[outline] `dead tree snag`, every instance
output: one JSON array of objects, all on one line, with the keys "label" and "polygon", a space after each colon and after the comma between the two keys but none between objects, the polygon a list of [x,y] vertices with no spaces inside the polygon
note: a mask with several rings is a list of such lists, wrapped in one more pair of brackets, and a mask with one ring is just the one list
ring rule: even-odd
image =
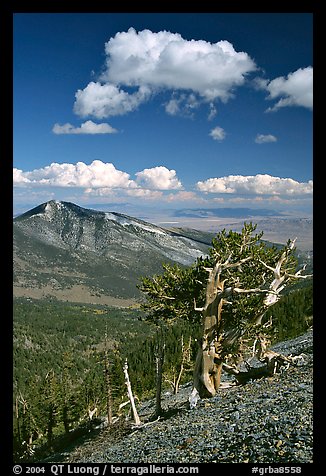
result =
[{"label": "dead tree snag", "polygon": [[123,370],[125,378],[125,383],[127,387],[127,391],[129,400],[131,405],[132,412],[134,419],[135,425],[141,425],[141,421],[138,414],[135,403],[134,398],[131,387],[131,385],[128,372],[128,365],[127,360],[126,358]]}]

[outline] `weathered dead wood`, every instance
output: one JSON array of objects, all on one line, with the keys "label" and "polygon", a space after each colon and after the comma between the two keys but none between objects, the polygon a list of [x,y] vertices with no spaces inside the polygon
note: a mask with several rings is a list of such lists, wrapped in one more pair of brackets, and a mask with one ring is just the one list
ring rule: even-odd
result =
[{"label": "weathered dead wood", "polygon": [[264,336],[260,336],[255,342],[253,348],[253,353],[263,365],[258,367],[252,367],[247,361],[243,361],[248,371],[241,371],[237,368],[223,363],[223,369],[228,373],[234,375],[237,381],[237,384],[245,384],[251,380],[258,379],[265,377],[271,377],[283,366],[295,363],[295,359],[283,355],[267,349],[268,341]]},{"label": "weathered dead wood", "polygon": [[233,367],[223,363],[223,370],[235,377],[238,385],[243,385],[247,383],[252,379],[256,379],[264,377],[273,376],[273,371],[271,374],[267,366],[257,367],[259,368],[253,367],[249,369],[251,370],[245,371],[241,371]]},{"label": "weathered dead wood", "polygon": [[128,365],[127,360],[126,358],[123,370],[124,372],[125,379],[125,383],[127,387],[128,396],[130,401],[131,406],[134,419],[135,423],[135,425],[141,425],[141,421],[138,415],[138,413],[135,405],[134,398],[131,387],[131,385],[128,372]]},{"label": "weathered dead wood", "polygon": [[250,258],[248,257],[235,263],[230,263],[231,254],[224,263],[217,262],[213,268],[206,269],[209,273],[206,291],[206,298],[204,307],[195,309],[202,311],[203,315],[202,326],[203,324],[203,335],[197,355],[194,372],[194,386],[201,397],[210,397],[215,395],[220,385],[223,358],[222,355],[222,342],[221,319],[223,307],[227,302],[227,298],[232,292],[231,288],[224,289],[225,280],[221,280],[221,275],[224,270],[231,267],[239,266]]},{"label": "weathered dead wood", "polygon": [[265,306],[270,306],[274,304],[278,301],[280,297],[280,293],[284,288],[287,282],[291,279],[306,279],[313,276],[311,275],[302,275],[301,273],[306,269],[306,264],[298,271],[294,274],[288,273],[288,271],[284,270],[282,275],[282,266],[289,254],[293,250],[297,238],[293,239],[295,240],[290,240],[288,245],[282,254],[275,267],[274,268],[268,265],[263,261],[259,260],[268,270],[272,271],[274,275],[274,279],[270,285],[264,301]]},{"label": "weathered dead wood", "polygon": [[190,337],[187,346],[184,342],[183,334],[181,337],[181,361],[180,366],[178,370],[178,372],[176,368],[173,376],[173,380],[165,378],[165,381],[169,383],[171,385],[174,395],[178,394],[179,388],[179,387],[182,375],[183,375],[184,371],[187,371],[186,366],[190,361],[191,341],[192,343],[191,335]]},{"label": "weathered dead wood", "polygon": [[99,416],[98,415],[98,409],[95,405],[95,407],[92,411],[89,407],[88,410],[88,415],[90,422],[93,418],[95,414],[95,417]]},{"label": "weathered dead wood", "polygon": [[150,425],[152,425],[156,423],[160,420],[160,416],[158,416],[155,420],[144,423],[139,424],[141,425],[136,425],[135,427],[134,423],[132,426],[134,430],[129,436],[131,436],[137,432],[137,431],[141,430]]}]

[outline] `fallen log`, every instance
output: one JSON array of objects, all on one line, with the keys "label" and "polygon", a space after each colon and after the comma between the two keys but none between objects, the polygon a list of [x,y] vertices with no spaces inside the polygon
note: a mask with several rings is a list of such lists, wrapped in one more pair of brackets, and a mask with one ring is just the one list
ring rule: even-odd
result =
[{"label": "fallen log", "polygon": [[244,362],[246,366],[247,370],[246,371],[242,371],[233,366],[223,363],[223,369],[228,373],[234,375],[238,385],[243,385],[247,383],[251,380],[259,379],[265,377],[272,377],[282,366],[287,365],[293,364],[294,362],[293,358],[284,356],[280,354],[273,351],[265,351],[260,361],[265,364],[258,367],[252,367],[248,362]]}]

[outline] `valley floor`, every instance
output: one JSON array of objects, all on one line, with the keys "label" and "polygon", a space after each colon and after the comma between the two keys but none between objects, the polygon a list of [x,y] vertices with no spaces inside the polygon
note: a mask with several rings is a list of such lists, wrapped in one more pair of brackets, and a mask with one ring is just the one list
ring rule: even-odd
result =
[{"label": "valley floor", "polygon": [[53,289],[53,287],[48,285],[41,287],[37,287],[19,286],[14,284],[13,290],[14,297],[25,297],[27,298],[44,300],[51,299],[57,299],[58,301],[85,304],[103,305],[121,308],[126,308],[132,306],[137,306],[137,300],[130,298],[121,298],[93,292],[87,287],[82,285],[75,285],[65,289]]}]

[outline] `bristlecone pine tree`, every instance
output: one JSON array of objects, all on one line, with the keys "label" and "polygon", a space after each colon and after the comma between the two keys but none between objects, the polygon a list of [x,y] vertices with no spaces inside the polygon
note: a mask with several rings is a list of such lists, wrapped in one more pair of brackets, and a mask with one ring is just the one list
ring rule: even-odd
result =
[{"label": "bristlecone pine tree", "polygon": [[177,319],[185,319],[191,321],[202,320],[202,335],[195,364],[192,397],[191,404],[195,405],[198,397],[213,397],[220,385],[221,374],[223,366],[228,372],[233,373],[240,383],[247,377],[251,378],[250,369],[246,376],[236,368],[225,364],[227,357],[239,358],[245,349],[243,337],[250,337],[252,342],[256,337],[261,343],[258,358],[267,365],[262,374],[268,375],[274,371],[276,365],[288,360],[281,355],[269,352],[265,347],[264,318],[267,309],[278,301],[284,288],[295,280],[311,276],[301,274],[304,269],[297,270],[297,260],[294,255],[295,240],[290,240],[282,249],[272,246],[261,240],[263,232],[254,235],[257,225],[244,223],[241,233],[223,230],[214,238],[207,258],[199,258],[191,268],[181,268],[176,265],[163,265],[164,274],[151,277],[142,277],[139,289],[145,294],[146,300],[142,307],[147,313],[147,318],[157,323],[163,321],[172,322]]}]

